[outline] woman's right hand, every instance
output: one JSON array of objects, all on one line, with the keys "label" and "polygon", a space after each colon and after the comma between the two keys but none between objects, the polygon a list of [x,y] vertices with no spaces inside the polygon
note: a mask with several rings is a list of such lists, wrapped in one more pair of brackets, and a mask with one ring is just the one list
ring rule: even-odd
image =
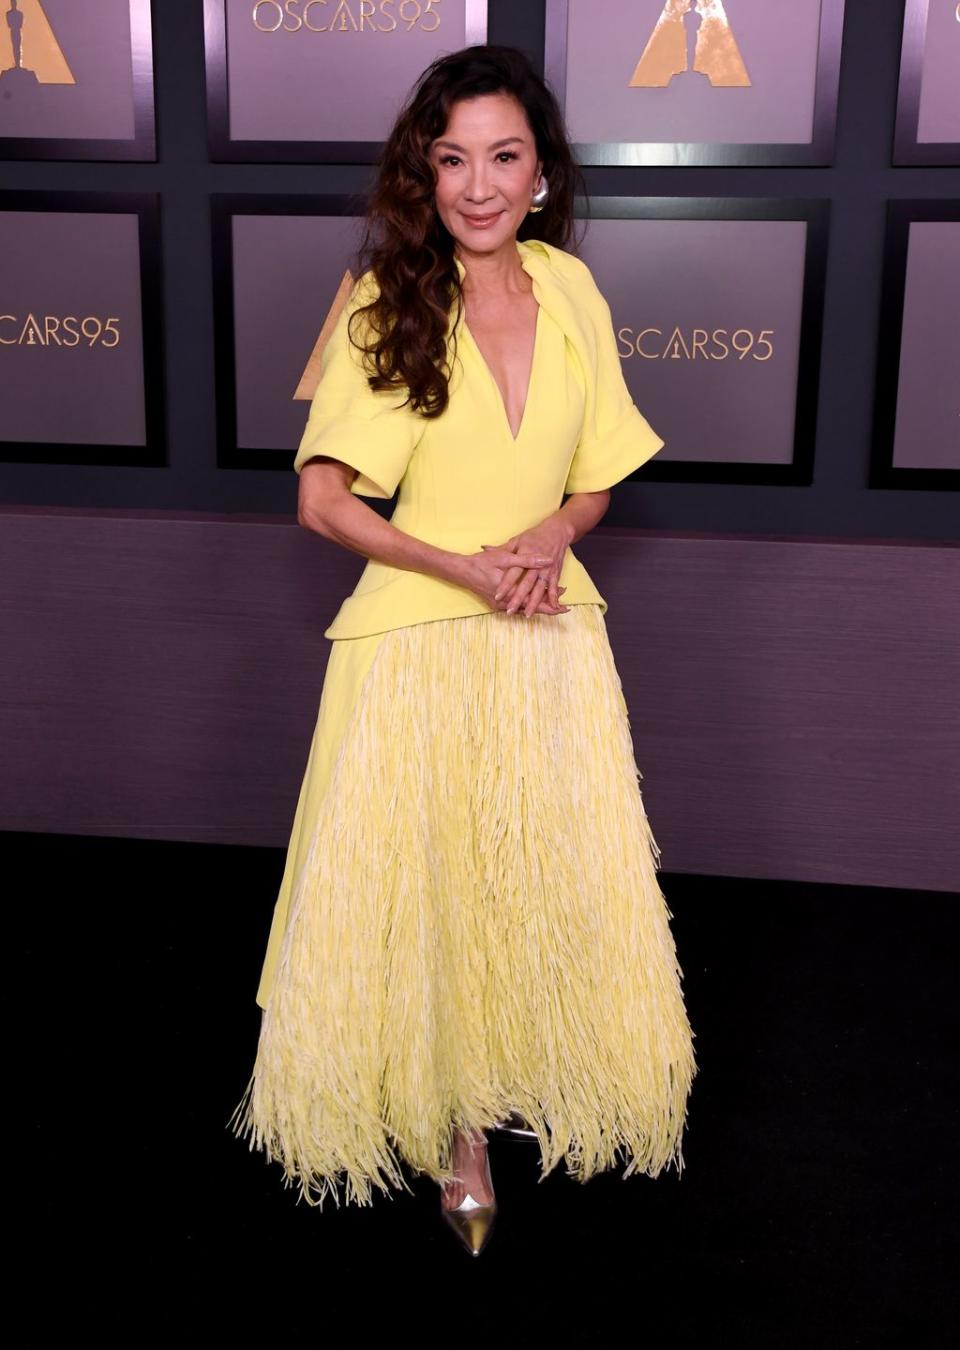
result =
[{"label": "woman's right hand", "polygon": [[[508,569],[519,567],[534,569],[551,565],[553,559],[527,550],[516,551],[506,548],[487,547],[474,554],[462,555],[460,583],[475,593],[494,609],[505,611],[510,600],[510,593],[499,600],[495,596]],[[563,607],[554,607],[545,596],[533,612],[553,615],[565,612]]]}]

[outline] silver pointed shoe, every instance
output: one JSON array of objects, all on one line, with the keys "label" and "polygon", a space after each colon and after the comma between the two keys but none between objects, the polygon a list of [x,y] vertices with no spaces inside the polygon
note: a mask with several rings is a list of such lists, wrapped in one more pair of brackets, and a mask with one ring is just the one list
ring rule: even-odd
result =
[{"label": "silver pointed shoe", "polygon": [[514,1112],[503,1121],[496,1124],[495,1129],[515,1139],[529,1141],[536,1141],[537,1137],[536,1133],[518,1113]]},{"label": "silver pointed shoe", "polygon": [[493,1188],[488,1152],[485,1156],[486,1182],[492,1198],[489,1203],[481,1204],[468,1193],[457,1207],[450,1209],[443,1207],[443,1190],[441,1186],[441,1213],[444,1220],[454,1232],[462,1244],[471,1255],[478,1257],[489,1241],[491,1236],[498,1211],[497,1203]]}]

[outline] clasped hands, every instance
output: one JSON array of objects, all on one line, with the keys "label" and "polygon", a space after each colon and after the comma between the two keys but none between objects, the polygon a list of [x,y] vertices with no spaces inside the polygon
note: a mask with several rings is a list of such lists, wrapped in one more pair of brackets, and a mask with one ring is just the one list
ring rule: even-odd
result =
[{"label": "clasped hands", "polygon": [[566,552],[572,538],[572,528],[556,513],[536,526],[513,536],[500,545],[482,545],[479,553],[466,556],[470,571],[470,587],[496,609],[509,613],[522,612],[527,618],[537,613],[554,615],[569,612],[569,607],[561,603],[560,596],[566,588],[558,585]]}]

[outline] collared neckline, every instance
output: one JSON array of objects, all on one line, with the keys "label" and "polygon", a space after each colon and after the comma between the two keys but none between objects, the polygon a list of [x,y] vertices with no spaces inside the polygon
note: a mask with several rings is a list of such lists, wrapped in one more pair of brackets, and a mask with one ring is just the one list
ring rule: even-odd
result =
[{"label": "collared neckline", "polygon": [[[533,277],[541,275],[539,265],[549,266],[546,250],[539,240],[522,240],[516,239],[515,242],[523,270]],[[459,257],[454,253],[454,259],[461,282],[466,274],[466,267]]]},{"label": "collared neckline", "polygon": [[[531,278],[534,295],[539,305],[546,308],[556,319],[552,302],[552,292],[557,288],[549,283],[554,280],[552,266],[546,246],[540,240],[520,240],[515,240],[522,268]],[[455,253],[454,260],[462,283],[467,268]],[[463,325],[465,317],[462,312],[455,326],[458,331]]]},{"label": "collared neckline", "polygon": [[[549,288],[543,285],[544,276],[549,270],[549,259],[541,242],[515,240],[522,267],[531,277],[533,293],[538,305],[533,354],[525,404],[519,429],[515,437],[510,426],[502,394],[490,369],[466,322],[465,313],[461,312],[457,326],[460,333],[466,336],[475,352],[497,405],[499,414],[506,435],[512,447],[518,447],[532,418],[531,405],[534,401],[539,387],[538,373],[543,340],[543,312],[549,309],[545,302],[545,296]],[[467,270],[460,259],[454,255],[461,281]]]}]

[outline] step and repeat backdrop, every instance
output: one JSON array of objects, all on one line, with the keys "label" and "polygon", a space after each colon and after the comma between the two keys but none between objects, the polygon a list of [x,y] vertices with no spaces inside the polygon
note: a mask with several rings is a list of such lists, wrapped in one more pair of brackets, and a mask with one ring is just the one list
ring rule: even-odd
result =
[{"label": "step and repeat backdrop", "polygon": [[393,118],[422,70],[439,55],[485,41],[520,45],[538,62],[560,103],[591,199],[579,203],[581,252],[610,303],[626,384],[666,445],[614,498],[610,523],[577,546],[603,592],[665,867],[714,874],[959,889],[956,691],[960,684],[955,491],[960,470],[960,5],[954,0],[484,0],[129,0],[0,0],[0,336],[0,452],[10,489],[0,506],[1,738],[0,828],[284,846],[288,836],[329,645],[321,636],[364,561],[295,525],[293,461],[314,392],[319,353],[351,280],[367,186]]},{"label": "step and repeat backdrop", "polygon": [[[831,211],[829,198],[602,196],[592,199],[584,256],[611,303],[627,384],[667,446],[642,473],[649,478],[806,485],[815,471],[820,344]],[[755,166],[760,193],[765,167],[832,164],[844,31],[844,0],[546,0],[544,72],[561,101],[577,157],[585,165]],[[8,460],[163,466],[166,454],[161,305],[160,193],[0,191],[0,274],[2,281],[3,450]],[[421,70],[439,54],[488,39],[486,0],[207,0],[203,8],[210,161],[373,164],[396,109]],[[286,466],[302,431],[321,334],[342,289],[360,225],[356,198],[211,193],[217,388],[217,463],[226,469]],[[0,0],[0,154],[9,158],[156,160],[150,0]],[[960,466],[960,209],[956,198],[898,198],[887,205],[885,265],[877,283],[881,316],[871,486],[951,487]],[[960,6],[950,0],[906,0],[892,164],[960,165]],[[846,29],[846,42],[870,42],[870,32]]]}]

